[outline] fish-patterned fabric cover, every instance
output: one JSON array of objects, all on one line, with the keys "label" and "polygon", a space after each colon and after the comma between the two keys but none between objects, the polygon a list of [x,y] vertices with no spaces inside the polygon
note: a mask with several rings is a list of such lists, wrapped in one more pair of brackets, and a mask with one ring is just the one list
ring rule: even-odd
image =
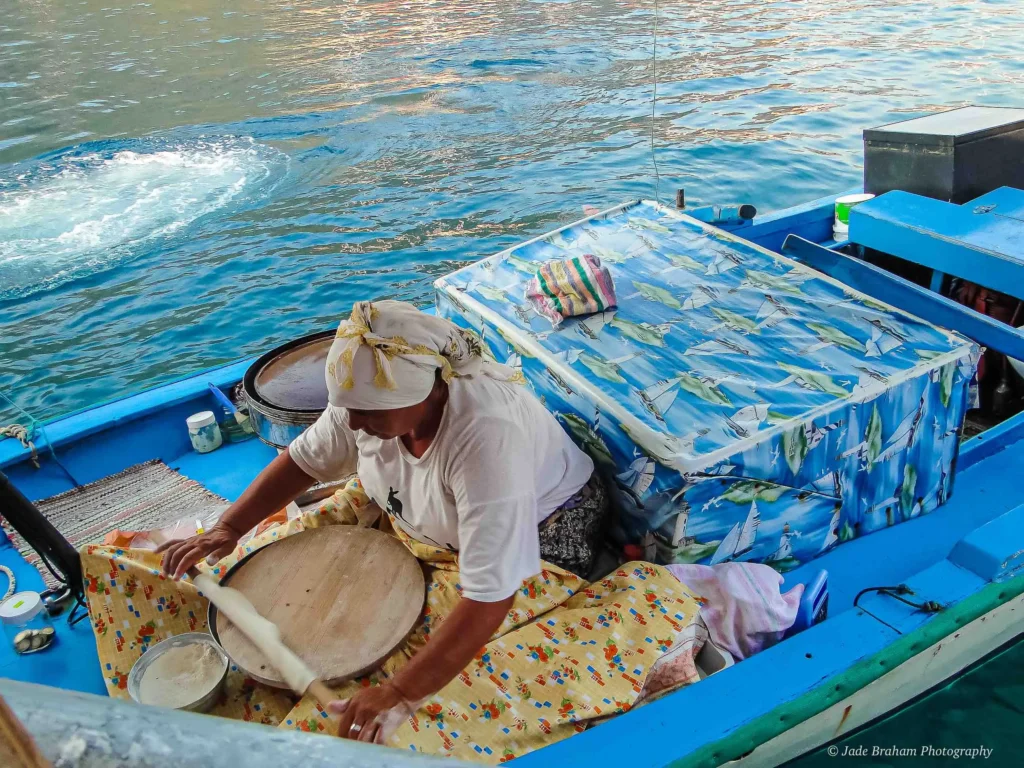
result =
[{"label": "fish-patterned fabric cover", "polygon": [[[625,205],[500,253],[436,281],[438,313],[478,332],[496,358],[520,369],[535,392],[614,482],[620,509],[619,537],[645,545],[648,559],[665,562],[763,561],[785,571],[846,540],[932,510],[948,497],[978,351],[972,342],[875,301],[811,269],[653,202]],[[523,292],[539,263],[588,253],[598,256],[614,277],[618,302],[616,310],[565,321],[556,331],[533,311]]]}]

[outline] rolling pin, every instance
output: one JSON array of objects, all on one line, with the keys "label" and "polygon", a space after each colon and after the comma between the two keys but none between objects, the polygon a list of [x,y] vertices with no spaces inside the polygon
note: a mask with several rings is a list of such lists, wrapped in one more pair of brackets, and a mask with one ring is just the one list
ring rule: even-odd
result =
[{"label": "rolling pin", "polygon": [[300,696],[308,694],[313,696],[325,711],[329,702],[338,698],[291,649],[284,644],[278,626],[260,615],[250,601],[238,590],[220,585],[215,579],[193,567],[188,570],[188,574],[197,588],[260,650],[273,667],[277,669],[293,691]]}]

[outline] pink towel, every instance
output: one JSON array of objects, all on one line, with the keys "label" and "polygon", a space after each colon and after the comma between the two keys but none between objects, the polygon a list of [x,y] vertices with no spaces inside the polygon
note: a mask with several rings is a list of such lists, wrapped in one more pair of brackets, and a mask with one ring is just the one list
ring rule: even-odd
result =
[{"label": "pink towel", "polygon": [[746,658],[778,642],[795,621],[804,587],[801,583],[784,594],[779,591],[784,578],[769,566],[755,563],[729,562],[713,566],[672,564],[666,567],[691,591],[701,604],[700,613],[707,626],[712,640],[717,646],[726,650],[737,660]]}]

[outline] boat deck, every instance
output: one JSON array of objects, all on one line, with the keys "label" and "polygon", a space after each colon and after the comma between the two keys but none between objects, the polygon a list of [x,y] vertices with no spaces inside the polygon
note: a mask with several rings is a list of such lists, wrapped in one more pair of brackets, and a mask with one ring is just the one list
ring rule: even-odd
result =
[{"label": "boat deck", "polygon": [[[809,580],[820,568],[829,571],[830,614],[834,617],[851,608],[856,594],[867,587],[898,584],[944,559],[962,536],[1024,502],[1024,490],[1016,476],[1024,434],[1024,420],[1016,419],[966,442],[961,452],[954,493],[948,503],[929,515],[853,540],[786,574],[786,586]],[[57,625],[60,644],[46,653],[21,658],[0,643],[0,676],[94,693],[105,693],[91,629],[85,620],[71,629],[59,618]],[[227,499],[234,500],[276,453],[273,449],[254,439],[242,443],[226,444],[210,454],[198,454],[188,449],[172,457],[156,445],[130,462],[126,455],[124,464],[160,457],[171,467]],[[39,574],[8,544],[0,547],[0,563],[14,569],[20,588],[43,589]],[[74,474],[87,464],[74,450],[70,456],[58,447],[59,456]],[[41,498],[31,483],[19,482],[29,498]],[[103,407],[131,408],[128,400]],[[166,414],[158,413],[148,417],[165,423]],[[176,425],[164,423],[163,429],[174,430]]]},{"label": "boat deck", "polygon": [[[918,628],[943,619],[894,603],[891,599],[867,594],[853,610],[853,601],[864,588],[908,583],[915,590],[914,601],[934,600],[947,607],[994,586],[947,558],[958,541],[981,525],[1024,505],[1024,491],[1017,477],[1024,440],[1024,421],[1020,417],[964,444],[953,498],[930,514],[848,542],[786,575],[787,586],[809,579],[820,567],[829,571],[830,598],[829,619],[701,682],[607,722],[572,739],[549,746],[542,753],[546,765],[591,767],[595,753],[608,765],[658,766],[671,764],[685,754],[688,764],[717,765],[723,761],[714,754],[715,741],[743,739],[753,749],[775,730],[785,730],[788,717],[798,723],[803,717],[785,709],[812,691],[828,704],[843,697],[846,677],[871,666],[897,665],[895,644]],[[645,733],[641,743],[635,738],[639,728]]]},{"label": "boat deck", "polygon": [[[183,416],[209,406],[205,389],[207,379],[225,387],[241,376],[247,361],[78,413],[47,426],[45,435],[54,441],[59,459],[81,485],[118,472],[131,465],[156,458],[228,500],[235,500],[264,466],[270,462],[277,452],[256,439],[225,445],[210,454],[198,454],[190,448]],[[92,630],[87,619],[70,628],[63,615],[54,620],[58,643],[44,653],[19,657],[7,643],[0,643],[0,677],[98,694],[106,695]],[[0,467],[26,496],[35,501],[71,489],[69,479],[48,457],[43,442],[39,442],[43,468],[35,470],[24,459],[25,451],[13,440],[0,442]],[[1,541],[0,562],[14,571],[18,590],[45,590],[45,584],[35,568],[27,564],[10,542]],[[124,444],[127,430],[130,435],[131,451]],[[0,575],[0,585],[7,581]]]},{"label": "boat deck", "polygon": [[946,504],[926,515],[853,540],[786,574],[786,586],[806,581],[819,569],[828,569],[830,589],[830,613],[835,614],[853,607],[853,601],[859,591],[870,586],[899,584],[946,557],[956,542],[976,528],[1024,503],[1024,489],[1016,475],[1024,448],[1024,420],[1018,418],[965,442],[961,449],[953,494]]}]

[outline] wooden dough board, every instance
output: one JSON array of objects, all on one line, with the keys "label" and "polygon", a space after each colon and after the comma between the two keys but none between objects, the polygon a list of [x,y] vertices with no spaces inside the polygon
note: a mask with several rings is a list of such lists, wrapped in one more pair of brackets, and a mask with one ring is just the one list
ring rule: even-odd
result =
[{"label": "wooden dough board", "polygon": [[[373,670],[399,646],[419,618],[425,598],[425,581],[420,563],[397,539],[380,531],[352,526],[330,526],[299,533],[264,547],[235,566],[221,583],[243,592],[261,615],[278,626],[284,643],[306,662],[318,678],[328,683],[341,682]],[[229,657],[254,679],[275,687],[289,687],[257,648],[225,617],[211,607],[210,628]]]}]

